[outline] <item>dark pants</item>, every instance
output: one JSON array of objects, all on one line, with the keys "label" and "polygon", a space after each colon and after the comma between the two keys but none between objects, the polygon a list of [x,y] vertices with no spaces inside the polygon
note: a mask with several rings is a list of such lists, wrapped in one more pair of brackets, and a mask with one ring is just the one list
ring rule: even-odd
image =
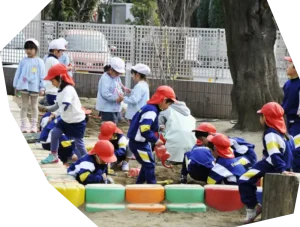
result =
[{"label": "dark pants", "polygon": [[136,184],[142,184],[146,182],[149,184],[156,184],[155,168],[155,164],[151,148],[149,144],[150,143],[138,143],[130,140],[129,143],[129,147],[132,152],[135,156],[136,160],[142,165]]},{"label": "dark pants", "polygon": [[294,172],[299,173],[300,173],[300,120],[293,120],[295,121],[291,123],[289,119],[288,120],[288,130],[290,135],[293,136],[295,144],[295,148],[293,151],[293,161],[292,168]]},{"label": "dark pants", "polygon": [[119,122],[120,118],[120,112],[99,112],[99,116],[101,117],[102,122],[111,121],[115,123],[116,125]]},{"label": "dark pants", "polygon": [[56,99],[56,95],[53,95],[47,94],[46,97],[47,104],[50,105],[50,106],[55,104]]},{"label": "dark pants", "polygon": [[191,178],[198,181],[207,182],[207,179],[211,170],[211,169],[197,163],[192,160],[191,161],[189,164],[188,161],[186,157],[187,153],[185,153],[184,156],[181,173],[181,175],[186,176],[189,174]]}]

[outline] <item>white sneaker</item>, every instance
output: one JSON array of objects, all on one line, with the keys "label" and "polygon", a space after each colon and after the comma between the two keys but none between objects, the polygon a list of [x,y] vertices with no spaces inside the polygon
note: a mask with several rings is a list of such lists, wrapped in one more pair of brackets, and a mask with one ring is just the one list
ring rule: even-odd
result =
[{"label": "white sneaker", "polygon": [[122,164],[122,171],[127,172],[129,171],[129,163],[127,161],[123,161]]},{"label": "white sneaker", "polygon": [[246,209],[247,214],[246,215],[246,219],[245,217],[244,224],[246,224],[253,223],[256,218],[261,214],[262,210],[262,206],[259,204],[253,209]]}]

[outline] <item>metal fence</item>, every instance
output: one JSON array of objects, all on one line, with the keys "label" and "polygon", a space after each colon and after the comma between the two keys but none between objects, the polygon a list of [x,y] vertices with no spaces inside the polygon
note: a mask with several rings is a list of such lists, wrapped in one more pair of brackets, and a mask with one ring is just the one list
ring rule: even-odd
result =
[{"label": "metal fence", "polygon": [[[232,83],[228,63],[225,30],[221,29],[183,28],[162,27],[117,25],[113,25],[89,23],[78,23],[43,21],[32,21],[2,50],[1,55],[3,64],[10,63],[16,64],[25,56],[23,48],[25,39],[30,38],[36,38],[40,43],[40,56],[43,57],[48,51],[48,45],[51,40],[60,37],[65,37],[68,42],[68,53],[77,71],[102,72],[105,62],[113,56],[118,56],[124,59],[126,63],[133,64],[141,62],[149,65],[152,70],[152,76],[155,78],[184,79],[207,82]],[[288,55],[287,49],[281,35],[277,32],[276,44],[274,46],[274,51],[276,59],[278,75],[280,83],[286,82],[285,69],[286,66],[283,60],[283,56]]]}]

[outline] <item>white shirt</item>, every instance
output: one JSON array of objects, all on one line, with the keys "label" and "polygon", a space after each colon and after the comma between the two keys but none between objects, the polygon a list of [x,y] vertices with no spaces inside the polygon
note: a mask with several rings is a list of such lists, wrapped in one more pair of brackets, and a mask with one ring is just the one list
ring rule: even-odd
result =
[{"label": "white shirt", "polygon": [[[59,64],[59,60],[54,57],[51,56],[47,58],[45,62],[45,66],[46,76],[47,76],[49,69],[53,66],[57,64]],[[44,81],[45,83],[45,94],[57,95],[58,90],[59,89],[53,86],[51,81]]]},{"label": "white shirt", "polygon": [[[59,109],[55,112],[54,113],[56,117],[61,116],[62,120],[67,123],[78,123],[84,120],[85,120],[85,113],[82,109],[81,103],[76,91],[74,87],[70,85],[67,85],[62,91],[58,92],[56,100],[59,107]],[[63,103],[69,103],[67,110],[64,110],[66,106],[67,105]]]}]

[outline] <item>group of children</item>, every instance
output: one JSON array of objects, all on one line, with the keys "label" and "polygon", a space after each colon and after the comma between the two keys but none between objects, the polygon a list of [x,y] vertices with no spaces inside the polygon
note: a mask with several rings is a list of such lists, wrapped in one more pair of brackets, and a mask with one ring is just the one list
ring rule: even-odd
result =
[{"label": "group of children", "polygon": [[[62,39],[52,41],[49,46],[49,55],[45,57],[45,64],[37,55],[39,45],[36,40],[30,39],[25,42],[26,57],[20,63],[14,79],[14,87],[21,92],[22,101],[21,118],[21,130],[26,133],[25,119],[27,117],[29,98],[32,106],[32,132],[37,132],[38,106],[38,96],[46,94],[46,105],[42,109],[48,112],[40,119],[42,147],[51,152],[46,159],[42,160],[42,164],[56,163],[60,159],[65,163],[72,162],[67,171],[69,175],[74,176],[81,184],[102,183],[114,183],[107,175],[108,171],[107,163],[113,163],[122,166],[122,170],[129,171],[129,159],[134,155],[141,168],[136,184],[156,184],[155,167],[155,162],[153,154],[153,147],[165,144],[156,134],[159,130],[159,118],[160,112],[167,110],[172,104],[177,102],[174,90],[168,86],[159,86],[153,96],[149,99],[149,88],[145,77],[151,73],[149,67],[143,64],[138,64],[132,68],[131,73],[136,84],[133,91],[123,86],[119,76],[125,72],[125,65],[122,59],[115,57],[105,66],[104,73],[100,79],[96,107],[102,119],[102,123],[98,140],[93,149],[88,153],[83,140],[89,113],[81,105],[80,100],[74,87],[75,83],[70,73],[71,67],[68,60],[64,60],[63,64],[58,62],[66,49],[67,42]],[[266,103],[259,112],[260,121],[264,128],[263,141],[263,159],[257,162],[254,146],[241,138],[231,138],[219,133],[213,125],[208,123],[202,123],[197,129],[193,130],[197,139],[196,145],[189,151],[184,154],[180,182],[186,183],[189,174],[193,179],[211,184],[221,184],[238,185],[242,201],[247,207],[247,215],[245,223],[253,222],[261,212],[261,207],[256,198],[256,182],[267,173],[274,173],[291,174],[290,170],[298,173],[300,169],[300,130],[299,124],[300,107],[299,103],[300,89],[300,83],[298,75],[291,59],[287,58],[290,63],[287,70],[290,79],[284,86],[285,97],[282,106],[274,102]],[[126,137],[117,126],[121,109],[120,103],[124,101],[128,106],[126,117],[131,123]],[[284,114],[286,114],[288,131],[284,119]]]}]

